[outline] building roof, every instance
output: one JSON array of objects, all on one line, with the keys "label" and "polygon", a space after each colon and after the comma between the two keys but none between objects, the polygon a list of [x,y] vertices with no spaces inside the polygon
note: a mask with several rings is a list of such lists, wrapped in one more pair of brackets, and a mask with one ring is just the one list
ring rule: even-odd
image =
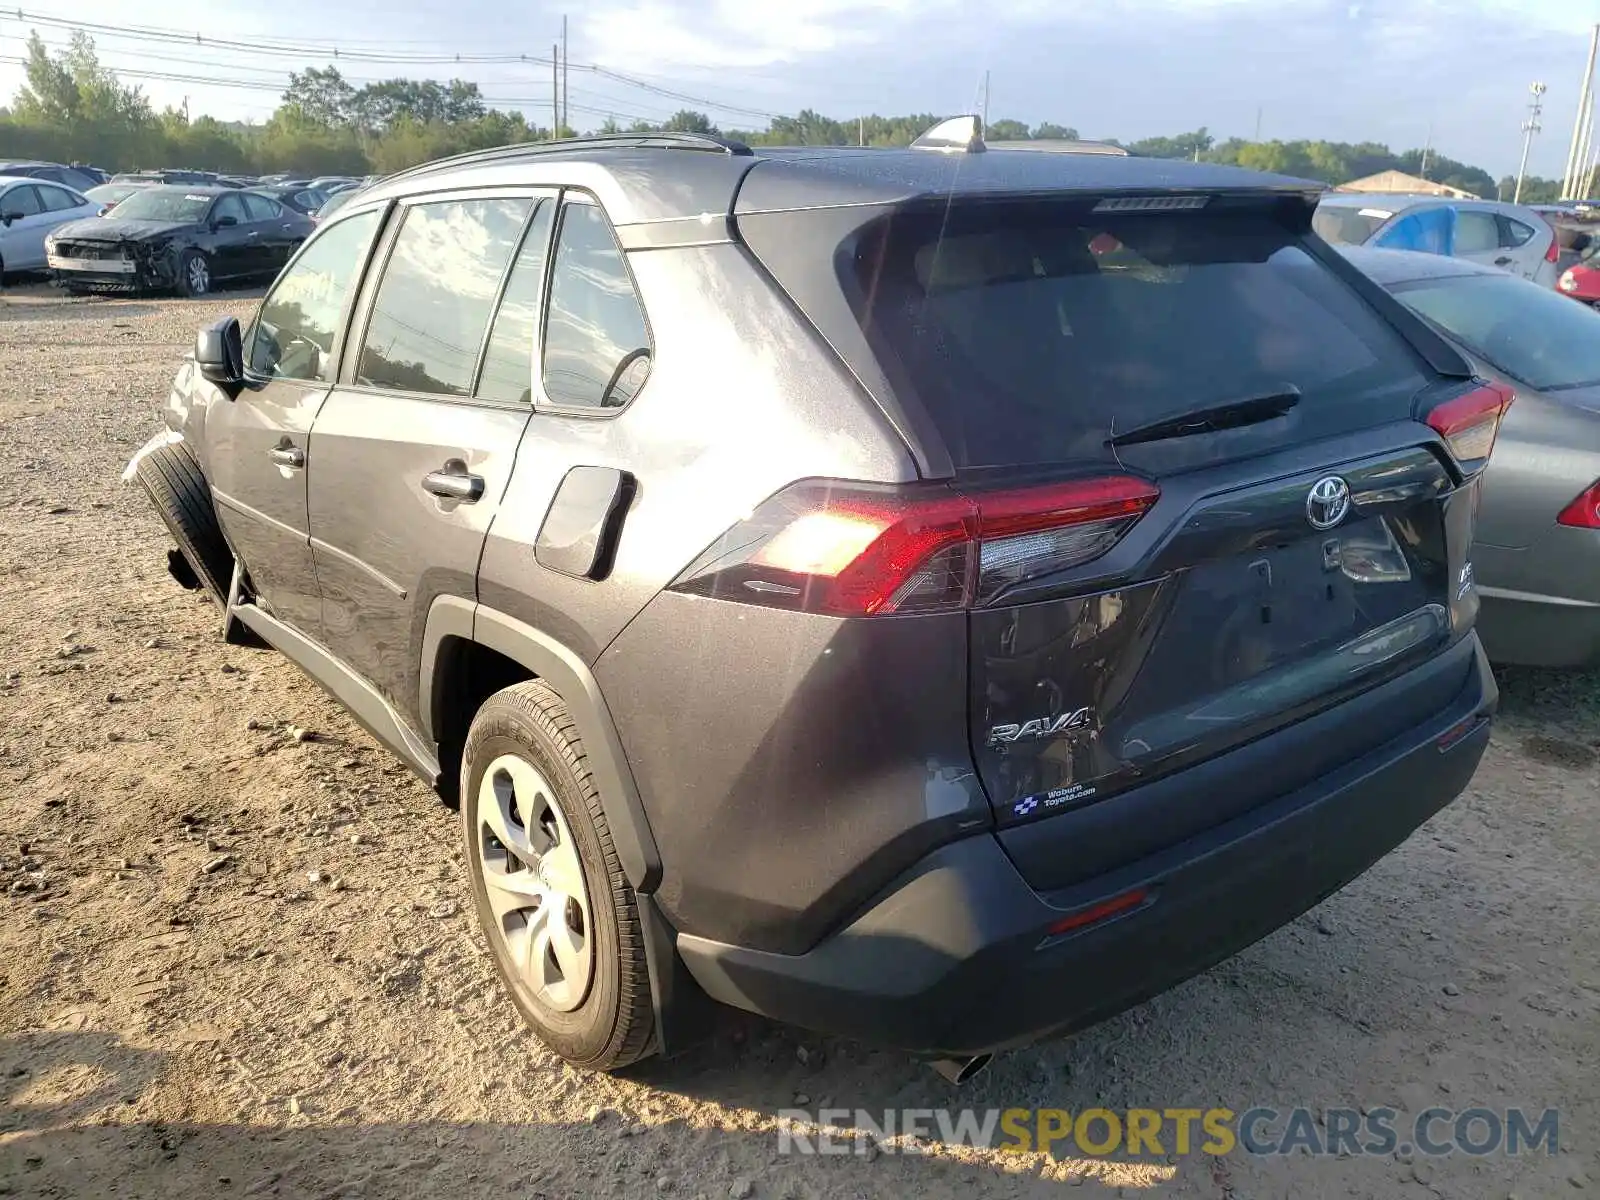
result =
[{"label": "building roof", "polygon": [[1335,189],[1342,192],[1395,193],[1434,195],[1464,199],[1481,199],[1477,194],[1395,170],[1386,170],[1369,176],[1347,182]]}]

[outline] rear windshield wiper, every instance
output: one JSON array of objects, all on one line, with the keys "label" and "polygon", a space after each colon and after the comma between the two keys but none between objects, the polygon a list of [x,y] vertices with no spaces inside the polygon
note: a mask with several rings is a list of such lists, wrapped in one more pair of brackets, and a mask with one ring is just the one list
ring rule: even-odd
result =
[{"label": "rear windshield wiper", "polygon": [[1291,386],[1281,391],[1228,402],[1161,419],[1108,438],[1106,444],[1111,448],[1181,437],[1239,427],[1261,422],[1286,414],[1300,402],[1300,390]]}]

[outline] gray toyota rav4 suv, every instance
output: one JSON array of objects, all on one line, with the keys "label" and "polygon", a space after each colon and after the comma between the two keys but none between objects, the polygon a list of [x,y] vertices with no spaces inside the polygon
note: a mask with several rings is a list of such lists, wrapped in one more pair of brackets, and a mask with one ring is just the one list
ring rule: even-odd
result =
[{"label": "gray toyota rav4 suv", "polygon": [[460,810],[474,907],[509,995],[540,1037],[574,1064],[612,1069],[698,1036],[711,999],[813,1029],[924,1053],[961,1078],[994,1051],[1083,1027],[1188,977],[1267,934],[1355,877],[1464,789],[1485,747],[1497,694],[1473,629],[1478,603],[1468,558],[1479,479],[1509,396],[1311,232],[1316,184],[1205,164],[996,150],[947,131],[907,150],[761,149],[690,135],[620,136],[490,150],[418,167],[365,189],[303,245],[244,327],[231,319],[202,332],[170,393],[163,431],[129,465],[175,536],[174,572],[217,593],[226,636],[262,639],[294,660]]}]

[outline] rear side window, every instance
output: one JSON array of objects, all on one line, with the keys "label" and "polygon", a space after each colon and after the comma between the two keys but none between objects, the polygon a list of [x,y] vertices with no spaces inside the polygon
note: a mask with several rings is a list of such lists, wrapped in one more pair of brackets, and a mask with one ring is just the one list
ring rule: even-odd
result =
[{"label": "rear side window", "polygon": [[543,365],[543,385],[549,400],[557,406],[599,409],[623,408],[644,384],[650,364],[650,345],[643,310],[623,258],[603,213],[594,204],[568,203],[564,207],[554,257]]},{"label": "rear side window", "polygon": [[413,206],[407,211],[380,281],[361,350],[356,381],[373,387],[462,397],[470,393],[478,357],[499,286],[517,246],[532,201],[523,197],[430,202]]},{"label": "rear side window", "polygon": [[358,275],[379,222],[379,212],[362,213],[329,226],[305,248],[264,299],[248,343],[250,370],[260,377],[330,381],[330,355],[344,305]]},{"label": "rear side window", "polygon": [[[959,467],[1106,459],[1110,436],[1197,409],[1297,388],[1303,398],[1286,423],[1260,437],[1315,436],[1329,426],[1403,414],[1422,379],[1414,352],[1363,300],[1299,245],[1296,235],[1262,215],[1152,214],[1097,218],[1085,206],[971,207],[971,211],[933,212],[895,219],[875,245],[870,235],[853,256],[855,303],[871,340],[899,366],[931,415]],[[1193,454],[1216,454],[1217,443],[1196,437]]]},{"label": "rear side window", "polygon": [[477,391],[480,398],[513,403],[531,403],[536,356],[539,311],[553,203],[542,201],[526,234],[493,324]]},{"label": "rear side window", "polygon": [[248,192],[241,195],[251,221],[267,221],[279,218],[281,210],[277,202],[268,197]]},{"label": "rear side window", "polygon": [[1528,242],[1535,232],[1534,228],[1516,219],[1501,215],[1497,219],[1499,223],[1501,236],[1500,245],[1506,248],[1513,248],[1521,246]]},{"label": "rear side window", "polygon": [[37,190],[47,211],[67,211],[84,205],[88,202],[62,188],[45,185],[38,185]]}]

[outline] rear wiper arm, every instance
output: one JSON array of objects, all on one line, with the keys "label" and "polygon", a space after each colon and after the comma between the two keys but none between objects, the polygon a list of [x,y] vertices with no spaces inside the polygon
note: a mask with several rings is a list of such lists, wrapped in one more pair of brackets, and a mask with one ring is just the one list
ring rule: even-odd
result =
[{"label": "rear wiper arm", "polygon": [[1181,437],[1239,427],[1261,422],[1286,414],[1301,401],[1300,389],[1290,386],[1284,390],[1224,403],[1161,419],[1108,438],[1106,444],[1111,448]]}]

